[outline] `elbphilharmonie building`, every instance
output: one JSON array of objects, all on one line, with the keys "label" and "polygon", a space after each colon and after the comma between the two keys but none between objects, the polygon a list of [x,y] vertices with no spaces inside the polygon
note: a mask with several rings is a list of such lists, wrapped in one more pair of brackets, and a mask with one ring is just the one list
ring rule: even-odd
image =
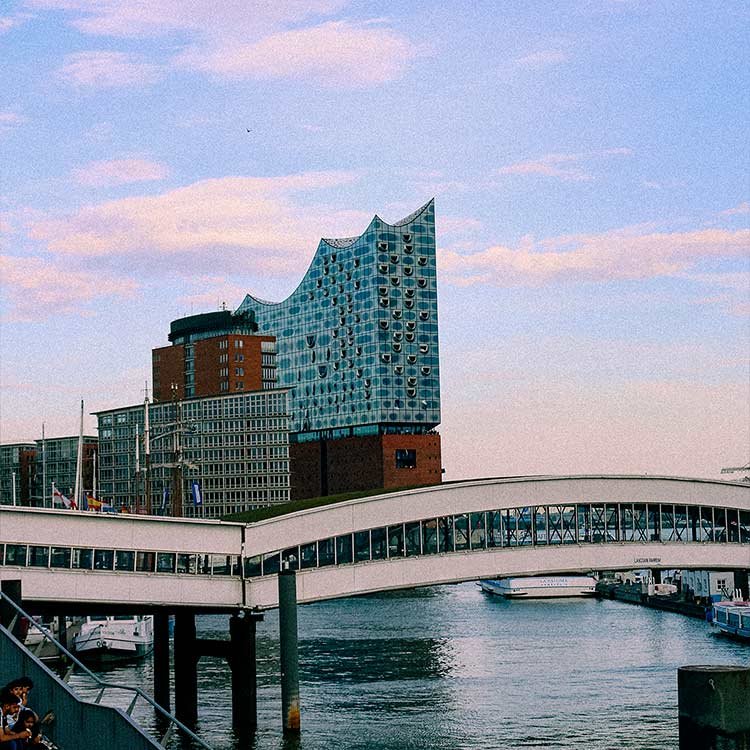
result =
[{"label": "elbphilharmonie building", "polygon": [[257,334],[276,336],[279,385],[291,388],[292,430],[299,441],[377,434],[423,434],[440,423],[439,355],[434,213],[432,201],[404,219],[392,225],[375,216],[363,234],[357,237],[321,240],[316,253],[298,288],[283,302],[273,304],[248,295],[235,313],[248,315],[257,325]]},{"label": "elbphilharmonie building", "polygon": [[[402,220],[390,224],[376,215],[361,236],[321,240],[312,262],[296,290],[284,302],[270,303],[248,295],[234,314],[256,324],[258,334],[276,336],[278,385],[290,389],[291,435],[293,465],[296,454],[298,467],[308,465],[308,476],[320,472],[322,494],[348,488],[344,477],[369,457],[361,453],[379,452],[380,467],[373,465],[373,471],[382,473],[384,485],[406,486],[440,481],[440,444],[434,429],[440,422],[440,386],[434,202],[429,202]],[[316,479],[311,478],[311,487],[305,494],[315,493]]]}]

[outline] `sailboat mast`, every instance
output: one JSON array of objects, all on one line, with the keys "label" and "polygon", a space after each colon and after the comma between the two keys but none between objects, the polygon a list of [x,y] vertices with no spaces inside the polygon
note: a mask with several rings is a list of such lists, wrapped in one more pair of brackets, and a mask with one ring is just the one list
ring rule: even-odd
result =
[{"label": "sailboat mast", "polygon": [[150,515],[152,511],[151,504],[150,465],[150,438],[149,415],[149,405],[148,386],[146,383],[144,403],[144,488],[146,513]]},{"label": "sailboat mast", "polygon": [[79,507],[81,495],[82,485],[83,436],[83,424],[84,402],[85,401],[81,400],[81,405],[79,431],[77,459],[75,483],[74,500],[75,508]]}]

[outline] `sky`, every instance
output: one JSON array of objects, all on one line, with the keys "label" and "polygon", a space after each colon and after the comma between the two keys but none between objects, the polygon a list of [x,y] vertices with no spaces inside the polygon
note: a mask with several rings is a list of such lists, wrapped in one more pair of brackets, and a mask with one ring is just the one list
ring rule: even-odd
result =
[{"label": "sky", "polygon": [[[345,0],[21,0],[0,5],[0,286],[0,441],[8,442],[49,436],[76,435],[80,398],[89,412],[140,402],[150,375],[150,349],[166,344],[170,321],[185,315],[238,306],[246,293],[280,302],[298,285],[321,238],[362,233],[375,213],[393,222],[435,197],[437,220],[443,463],[446,479],[531,474],[654,474],[720,478],[720,468],[745,464],[750,455],[750,8],[738,0],[683,2],[644,0],[349,2]],[[95,430],[95,418],[86,414],[86,432]]]}]

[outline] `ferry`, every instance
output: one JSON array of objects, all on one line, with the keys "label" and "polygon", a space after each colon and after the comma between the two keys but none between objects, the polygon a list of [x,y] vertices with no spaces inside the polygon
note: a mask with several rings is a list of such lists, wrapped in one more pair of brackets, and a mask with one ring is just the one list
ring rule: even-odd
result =
[{"label": "ferry", "polygon": [[596,595],[596,578],[589,576],[546,576],[544,577],[517,577],[497,579],[485,579],[478,582],[483,591],[510,599],[562,598],[573,597],[590,597]]},{"label": "ferry", "polygon": [[135,660],[145,657],[153,650],[153,616],[117,616],[91,616],[86,618],[73,642],[73,651],[80,660],[107,663]]},{"label": "ferry", "polygon": [[722,601],[714,603],[712,610],[712,623],[720,632],[743,640],[750,641],[750,601]]}]

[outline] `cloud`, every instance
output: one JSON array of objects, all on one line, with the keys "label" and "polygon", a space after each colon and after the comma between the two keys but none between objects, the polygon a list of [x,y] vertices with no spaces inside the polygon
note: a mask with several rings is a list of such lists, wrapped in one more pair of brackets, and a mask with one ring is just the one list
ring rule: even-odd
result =
[{"label": "cloud", "polygon": [[526,55],[515,59],[515,64],[520,67],[537,69],[547,67],[565,62],[569,59],[567,54],[558,50],[544,50]]},{"label": "cloud", "polygon": [[45,243],[48,250],[62,255],[108,258],[124,258],[134,269],[141,260],[145,268],[160,256],[183,256],[209,269],[216,261],[215,250],[222,251],[222,263],[232,263],[240,269],[279,274],[300,273],[299,264],[309,260],[320,236],[343,235],[364,230],[371,216],[362,212],[344,212],[327,205],[310,204],[309,196],[319,191],[343,186],[357,179],[355,173],[330,171],[305,173],[272,178],[232,177],[205,180],[157,195],[132,197],[86,206],[70,216],[32,221],[28,226],[29,236]]},{"label": "cloud", "polygon": [[0,133],[8,131],[28,121],[27,119],[17,113],[10,111],[6,111],[4,112],[0,112]]},{"label": "cloud", "polygon": [[630,155],[632,151],[626,148],[614,148],[598,151],[573,154],[555,153],[546,155],[534,160],[523,161],[501,167],[496,173],[500,175],[539,175],[558,178],[569,181],[590,181],[595,178],[582,167],[581,163],[595,158],[618,155]]},{"label": "cloud", "polygon": [[750,202],[745,201],[741,203],[737,206],[720,212],[720,215],[726,216],[737,215],[745,215],[750,214]]},{"label": "cloud", "polygon": [[92,162],[81,168],[73,170],[72,176],[80,184],[93,187],[103,187],[148,181],[157,181],[166,178],[169,174],[169,170],[166,165],[137,158],[126,158]]},{"label": "cloud", "polygon": [[28,322],[56,314],[70,313],[82,310],[86,304],[98,299],[113,296],[129,297],[136,292],[136,284],[132,280],[115,277],[106,277],[99,273],[72,270],[37,257],[6,256],[0,256],[0,282],[8,309],[3,322]]},{"label": "cloud", "polygon": [[111,88],[141,84],[149,84],[158,80],[163,74],[162,68],[158,65],[146,62],[137,56],[121,52],[99,50],[74,53],[65,57],[63,66],[56,71],[60,77],[80,88]]},{"label": "cloud", "polygon": [[750,249],[750,230],[705,229],[685,232],[663,233],[654,232],[640,233],[627,229],[598,234],[562,236],[538,242],[526,237],[514,248],[498,245],[473,254],[460,254],[450,249],[439,250],[440,271],[453,283],[460,286],[483,284],[499,286],[536,285],[560,282],[603,282],[615,280],[633,280],[664,276],[677,276],[692,271],[701,260],[744,257]]},{"label": "cloud", "polygon": [[234,79],[253,78],[271,79],[294,77],[303,77],[314,80],[323,85],[352,87],[378,84],[392,80],[401,74],[409,61],[422,51],[400,34],[390,29],[374,24],[357,24],[346,21],[330,21],[317,26],[277,32],[251,44],[225,45],[212,52],[193,50],[182,56],[176,63]]},{"label": "cloud", "polygon": [[224,277],[203,276],[194,280],[195,287],[200,290],[178,297],[176,301],[180,306],[198,310],[222,309],[219,307],[225,303],[231,308],[238,300],[242,300],[247,293],[247,288],[237,284]]},{"label": "cloud", "polygon": [[216,37],[229,35],[245,38],[281,24],[298,23],[309,17],[333,13],[345,4],[344,0],[254,0],[251,6],[242,0],[227,0],[218,4],[212,0],[160,0],[152,3],[124,0],[28,0],[31,7],[69,12],[72,17],[70,23],[82,32],[93,35],[130,38],[137,37],[162,36],[179,31],[190,31]]}]

